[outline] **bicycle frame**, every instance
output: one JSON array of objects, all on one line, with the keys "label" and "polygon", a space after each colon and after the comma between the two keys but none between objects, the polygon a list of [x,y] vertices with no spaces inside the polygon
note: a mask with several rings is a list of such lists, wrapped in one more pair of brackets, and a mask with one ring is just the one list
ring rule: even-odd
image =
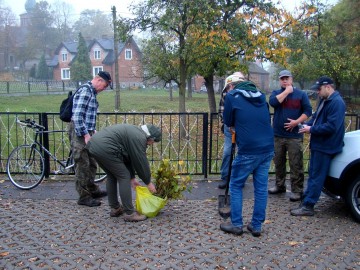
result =
[{"label": "bicycle frame", "polygon": [[48,131],[42,130],[45,128],[41,126],[36,124],[30,125],[24,123],[18,120],[17,122],[21,125],[34,129],[35,133],[34,139],[32,143],[31,142],[31,147],[32,149],[38,147],[50,157],[57,163],[61,166],[61,169],[57,170],[54,171],[54,174],[65,174],[67,173],[65,172],[74,167],[74,163],[71,160],[72,151],[70,151],[70,152],[66,161],[66,162],[61,161],[45,147],[39,142],[38,138],[40,134],[49,133],[65,132],[62,130],[58,130]]}]

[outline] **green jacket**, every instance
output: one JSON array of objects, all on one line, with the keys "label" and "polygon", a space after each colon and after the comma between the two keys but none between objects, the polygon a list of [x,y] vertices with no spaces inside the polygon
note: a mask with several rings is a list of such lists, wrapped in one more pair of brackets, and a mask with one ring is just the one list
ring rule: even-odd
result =
[{"label": "green jacket", "polygon": [[139,177],[147,186],[151,181],[151,172],[146,153],[147,145],[147,140],[145,132],[138,126],[127,124],[117,124],[105,128],[95,133],[90,140],[92,151],[100,155],[104,155],[108,157],[113,156],[122,160],[130,171],[131,178],[135,177],[135,171]]}]

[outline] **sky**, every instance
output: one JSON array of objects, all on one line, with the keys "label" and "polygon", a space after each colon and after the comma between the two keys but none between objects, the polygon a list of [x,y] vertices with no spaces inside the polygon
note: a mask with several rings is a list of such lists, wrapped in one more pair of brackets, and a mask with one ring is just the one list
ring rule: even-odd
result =
[{"label": "sky", "polygon": [[[127,8],[130,4],[135,3],[140,0],[88,0],[63,0],[61,1],[66,2],[73,6],[75,14],[73,15],[80,15],[81,11],[88,9],[94,9],[103,11],[111,13],[112,6],[116,6],[117,13],[126,18],[130,14]],[[4,5],[10,7],[15,14],[18,15],[26,12],[25,9],[25,4],[26,0],[2,0]],[[296,6],[297,7],[301,4],[302,0],[279,0],[280,4],[291,12]],[[322,0],[330,4],[335,4],[340,0]],[[47,0],[48,3],[51,4],[58,0]],[[278,0],[274,0],[272,1],[277,2]],[[38,3],[41,0],[37,0]]]}]

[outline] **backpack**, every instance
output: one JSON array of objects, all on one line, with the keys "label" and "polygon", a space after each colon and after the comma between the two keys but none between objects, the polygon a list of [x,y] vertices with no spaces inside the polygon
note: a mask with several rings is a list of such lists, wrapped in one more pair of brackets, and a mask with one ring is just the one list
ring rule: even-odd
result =
[{"label": "backpack", "polygon": [[90,89],[90,86],[86,84],[77,89],[77,90],[73,95],[71,90],[70,92],[69,90],[68,96],[67,98],[63,100],[60,106],[60,119],[65,122],[71,122],[72,112],[73,103],[73,99],[76,93],[80,88],[85,86],[88,89]]},{"label": "backpack", "polygon": [[69,91],[68,96],[67,98],[63,100],[60,106],[60,119],[65,122],[71,122],[72,113],[73,99],[75,94],[75,92],[73,96],[72,91]]}]

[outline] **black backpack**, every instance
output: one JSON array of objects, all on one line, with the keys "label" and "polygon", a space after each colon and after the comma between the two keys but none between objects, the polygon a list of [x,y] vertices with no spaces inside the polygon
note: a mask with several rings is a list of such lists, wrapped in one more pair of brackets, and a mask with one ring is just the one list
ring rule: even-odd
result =
[{"label": "black backpack", "polygon": [[71,121],[72,113],[73,99],[76,92],[75,92],[73,96],[72,91],[69,91],[68,96],[67,98],[63,100],[60,106],[60,119],[65,122],[69,122]]},{"label": "black backpack", "polygon": [[[69,91],[68,96],[67,98],[63,100],[60,106],[60,119],[65,122],[71,122],[72,113],[73,101],[74,96],[76,93],[81,87],[72,95],[72,91]],[[82,86],[82,87],[86,86],[89,90],[91,88],[86,84]]]}]

